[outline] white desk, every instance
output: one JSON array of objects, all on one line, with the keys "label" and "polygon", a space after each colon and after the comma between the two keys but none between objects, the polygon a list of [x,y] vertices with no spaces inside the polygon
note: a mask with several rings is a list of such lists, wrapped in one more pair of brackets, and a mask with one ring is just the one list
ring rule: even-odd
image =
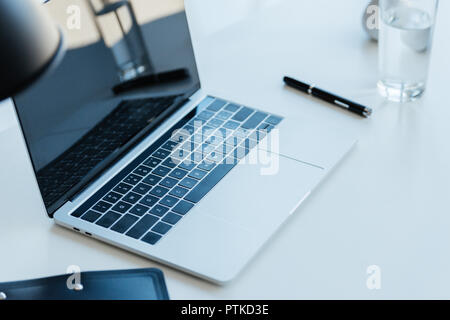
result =
[{"label": "white desk", "polygon": [[[361,26],[360,18],[365,1],[302,0],[280,1],[223,1],[216,15],[211,1],[195,0],[188,3],[191,15],[200,26],[208,26],[204,33],[194,37],[200,44],[198,60],[203,83],[214,94],[262,108],[266,105],[281,104],[303,109],[309,116],[334,119],[339,126],[361,130],[359,143],[353,152],[306,202],[235,281],[224,287],[214,285],[56,226],[47,218],[35,183],[22,139],[10,107],[0,106],[0,282],[65,273],[67,266],[75,264],[86,270],[150,267],[158,267],[164,270],[171,297],[175,299],[274,298],[450,298],[450,147],[448,141],[450,134],[450,107],[448,101],[450,66],[450,2],[441,1],[428,91],[423,99],[410,105],[388,104],[378,96],[375,87],[377,76],[377,46],[367,41]],[[365,120],[308,98],[283,87],[281,79],[285,73],[312,82],[373,107],[375,111],[371,119]],[[381,290],[369,290],[366,286],[366,267],[376,264],[381,268]],[[232,24],[225,31],[220,28]],[[211,37],[207,32],[217,32]]]}]

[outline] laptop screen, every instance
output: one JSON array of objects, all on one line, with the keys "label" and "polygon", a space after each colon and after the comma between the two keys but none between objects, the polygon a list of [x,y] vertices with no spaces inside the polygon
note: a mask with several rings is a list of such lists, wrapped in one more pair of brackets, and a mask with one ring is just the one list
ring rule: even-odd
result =
[{"label": "laptop screen", "polygon": [[111,90],[120,82],[118,65],[113,46],[121,44],[108,44],[87,1],[53,0],[44,5],[63,32],[66,51],[62,61],[51,71],[23,92],[13,98],[44,202],[50,215],[85,187],[95,178],[181,106],[188,96],[199,88],[199,80],[185,14],[182,5],[183,1],[162,1],[157,5],[152,1],[138,1],[134,8],[151,67],[150,74],[161,73],[176,70],[183,70],[185,75],[127,90],[118,94]]}]

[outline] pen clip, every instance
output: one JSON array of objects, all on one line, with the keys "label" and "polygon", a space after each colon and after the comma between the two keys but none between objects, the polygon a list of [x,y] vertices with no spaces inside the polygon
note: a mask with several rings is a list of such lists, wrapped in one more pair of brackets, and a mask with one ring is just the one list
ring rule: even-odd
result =
[{"label": "pen clip", "polygon": [[334,102],[335,104],[347,109],[351,108],[350,107],[349,105],[342,102],[338,100],[334,100]]}]

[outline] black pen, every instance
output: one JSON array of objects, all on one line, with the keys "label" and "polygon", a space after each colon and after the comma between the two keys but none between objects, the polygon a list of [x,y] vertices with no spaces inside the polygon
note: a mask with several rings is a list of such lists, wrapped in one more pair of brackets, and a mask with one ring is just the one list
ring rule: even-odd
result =
[{"label": "black pen", "polygon": [[285,84],[291,87],[330,103],[345,109],[349,111],[364,117],[369,117],[372,113],[372,109],[346,99],[336,95],[332,94],[321,89],[317,88],[313,85],[310,85],[299,81],[289,77],[284,77]]}]

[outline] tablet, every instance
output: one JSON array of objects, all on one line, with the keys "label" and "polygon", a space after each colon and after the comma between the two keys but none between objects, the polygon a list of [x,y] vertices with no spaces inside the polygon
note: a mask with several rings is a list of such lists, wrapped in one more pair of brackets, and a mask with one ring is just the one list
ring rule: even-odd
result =
[{"label": "tablet", "polygon": [[159,269],[153,268],[142,269],[103,271],[84,272],[30,280],[2,283],[0,283],[0,299],[7,300],[168,300],[169,298],[163,274]]}]

